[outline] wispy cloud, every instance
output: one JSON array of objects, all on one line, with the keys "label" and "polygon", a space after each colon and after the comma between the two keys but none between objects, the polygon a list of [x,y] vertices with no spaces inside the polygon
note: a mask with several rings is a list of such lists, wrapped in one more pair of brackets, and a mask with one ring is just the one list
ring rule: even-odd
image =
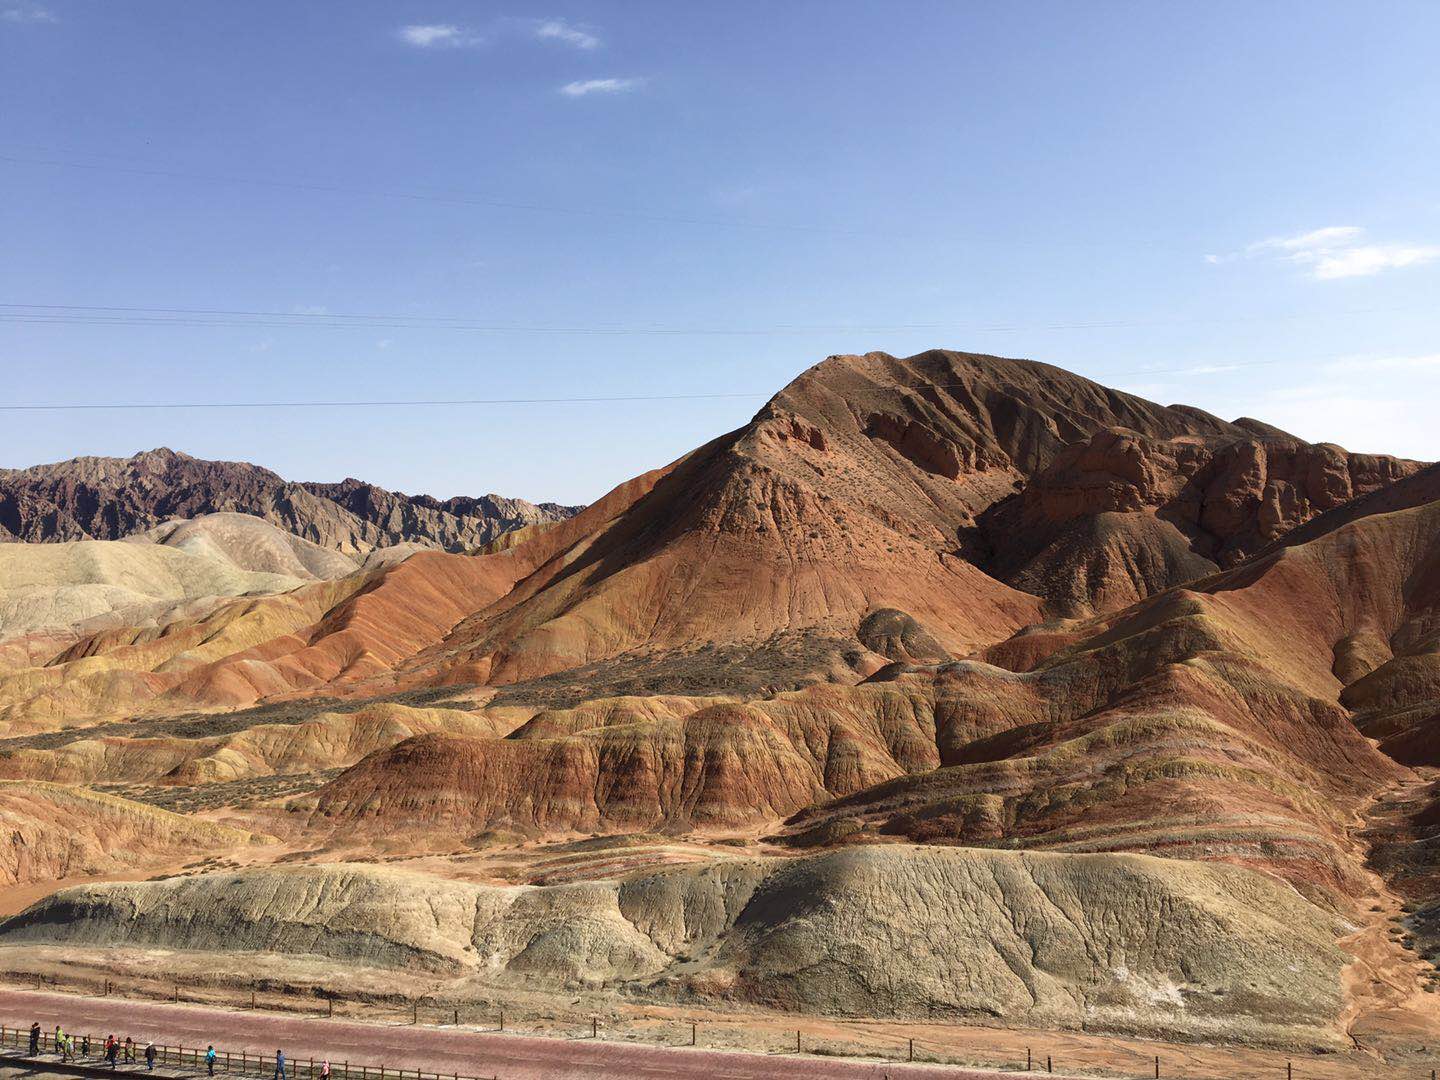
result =
[{"label": "wispy cloud", "polygon": [[1248,259],[1274,259],[1302,266],[1313,279],[1329,280],[1376,275],[1387,270],[1423,264],[1440,259],[1440,246],[1405,242],[1372,242],[1362,227],[1348,225],[1327,227],[1291,236],[1268,238],[1249,245],[1240,251],[1224,255],[1206,255],[1207,262],[1218,264]]},{"label": "wispy cloud", "polygon": [[52,24],[60,21],[53,13],[46,9],[36,6],[11,6],[0,8],[0,21],[23,24]]},{"label": "wispy cloud", "polygon": [[452,24],[418,24],[402,26],[397,33],[400,39],[407,44],[419,48],[459,48],[480,44],[483,38],[469,30]]},{"label": "wispy cloud", "polygon": [[534,27],[534,35],[537,39],[562,43],[583,50],[592,50],[601,46],[601,40],[591,32],[571,24],[562,19],[554,19],[537,22]]},{"label": "wispy cloud", "polygon": [[614,94],[628,92],[638,88],[644,84],[644,80],[640,78],[617,78],[613,77],[570,82],[559,88],[559,92],[566,96],[576,98],[597,94]]}]

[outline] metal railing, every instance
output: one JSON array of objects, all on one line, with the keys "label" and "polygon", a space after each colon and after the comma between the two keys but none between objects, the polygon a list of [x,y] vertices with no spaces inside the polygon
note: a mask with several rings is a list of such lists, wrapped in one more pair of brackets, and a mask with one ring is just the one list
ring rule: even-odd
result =
[{"label": "metal railing", "polygon": [[[0,1047],[13,1048],[26,1055],[60,1055],[61,1059],[96,1068],[109,1068],[110,1064],[105,1055],[104,1039],[88,1035],[73,1037],[74,1055],[62,1055],[52,1032],[40,1031],[35,1052],[31,1051],[30,1029],[0,1026]],[[344,1061],[330,1063],[329,1080],[499,1080],[498,1075],[482,1076],[401,1068]],[[277,1077],[275,1055],[216,1050],[215,1073],[239,1076]],[[177,1045],[149,1044],[154,1046],[156,1067],[180,1069],[192,1068],[198,1073],[208,1072],[207,1050]],[[311,1058],[286,1057],[285,1066],[287,1080],[325,1080],[324,1062]],[[117,1057],[117,1068],[148,1070],[144,1046],[132,1043],[129,1053],[122,1047]]]}]

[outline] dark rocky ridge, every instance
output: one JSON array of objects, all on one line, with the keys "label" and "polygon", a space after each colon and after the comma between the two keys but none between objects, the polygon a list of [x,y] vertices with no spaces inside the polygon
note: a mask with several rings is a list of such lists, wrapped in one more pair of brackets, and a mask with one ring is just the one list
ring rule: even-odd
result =
[{"label": "dark rocky ridge", "polygon": [[24,469],[0,470],[0,541],[51,542],[92,539],[112,540],[154,527],[165,521],[227,511],[254,515],[318,544],[344,553],[363,555],[374,549],[406,543],[452,551],[465,551],[490,542],[514,528],[566,519],[580,508],[487,495],[440,500],[390,491],[352,478],[338,483],[296,483],[250,463],[209,461],[162,448],[124,458],[84,457]]}]

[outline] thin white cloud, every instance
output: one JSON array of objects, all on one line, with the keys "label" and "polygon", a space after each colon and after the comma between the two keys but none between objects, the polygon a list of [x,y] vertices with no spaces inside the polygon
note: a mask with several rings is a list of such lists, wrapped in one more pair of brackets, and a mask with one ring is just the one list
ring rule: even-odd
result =
[{"label": "thin white cloud", "polygon": [[593,50],[601,45],[600,39],[592,33],[571,24],[562,19],[553,19],[536,23],[533,34],[537,39],[562,43],[583,50]]},{"label": "thin white cloud", "polygon": [[1424,264],[1440,259],[1440,246],[1412,243],[1388,243],[1370,242],[1363,227],[1346,225],[1327,227],[1291,236],[1268,238],[1249,245],[1241,251],[1225,255],[1206,255],[1206,261],[1214,265],[1245,259],[1267,258],[1288,262],[1304,267],[1310,277],[1319,280],[1332,280],[1375,275],[1388,270]]},{"label": "thin white cloud", "polygon": [[1427,263],[1440,258],[1440,247],[1426,245],[1387,244],[1383,245],[1365,245],[1325,254],[1314,260],[1312,276],[1324,280],[1374,275],[1386,270]]},{"label": "thin white cloud", "polygon": [[1289,237],[1274,237],[1249,245],[1245,251],[1249,254],[1257,254],[1269,251],[1293,252],[1308,252],[1329,250],[1357,243],[1364,235],[1364,230],[1357,226],[1332,226]]},{"label": "thin white cloud", "polygon": [[0,21],[23,24],[52,24],[60,21],[53,13],[46,9],[35,6],[14,6],[0,9]]},{"label": "thin white cloud", "polygon": [[615,78],[614,77],[570,82],[559,88],[559,92],[566,96],[576,98],[597,94],[615,94],[631,91],[643,85],[644,80],[640,78]]},{"label": "thin white cloud", "polygon": [[480,43],[483,39],[467,29],[451,24],[417,24],[402,26],[397,33],[400,39],[407,44],[419,48],[455,48],[472,46]]}]

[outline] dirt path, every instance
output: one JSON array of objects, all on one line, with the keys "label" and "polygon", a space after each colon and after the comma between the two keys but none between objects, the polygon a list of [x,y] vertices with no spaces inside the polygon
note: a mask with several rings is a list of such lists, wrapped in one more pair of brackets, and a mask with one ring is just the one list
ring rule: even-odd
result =
[{"label": "dirt path", "polygon": [[106,1034],[202,1048],[212,1043],[232,1053],[272,1054],[281,1047],[296,1064],[328,1056],[333,1065],[339,1062],[499,1077],[503,1080],[659,1080],[706,1077],[752,1080],[782,1076],[796,1080],[831,1078],[842,1080],[989,1080],[1026,1074],[949,1067],[819,1059],[800,1055],[767,1055],[625,1044],[586,1039],[561,1040],[452,1028],[375,1025],[333,1020],[13,990],[0,990],[0,1021],[11,1027],[26,1027],[37,1019],[47,1031],[60,1022],[66,1029],[103,1039]]},{"label": "dirt path", "polygon": [[[1401,898],[1382,875],[1367,866],[1363,869],[1372,893],[1358,899],[1368,909],[1354,932],[1338,942],[1352,958],[1342,976],[1349,1005],[1343,1019],[1346,1030],[1358,1049],[1365,1050],[1377,1042],[1396,1043],[1440,1041],[1440,996],[1425,992],[1425,977],[1434,967],[1396,942],[1404,936],[1399,927],[1405,909]],[[1365,834],[1372,832],[1377,822],[1414,802],[1431,784],[1425,779],[1399,781],[1374,797],[1359,811],[1357,825],[1349,831],[1353,844],[1362,849],[1369,849]]]}]

